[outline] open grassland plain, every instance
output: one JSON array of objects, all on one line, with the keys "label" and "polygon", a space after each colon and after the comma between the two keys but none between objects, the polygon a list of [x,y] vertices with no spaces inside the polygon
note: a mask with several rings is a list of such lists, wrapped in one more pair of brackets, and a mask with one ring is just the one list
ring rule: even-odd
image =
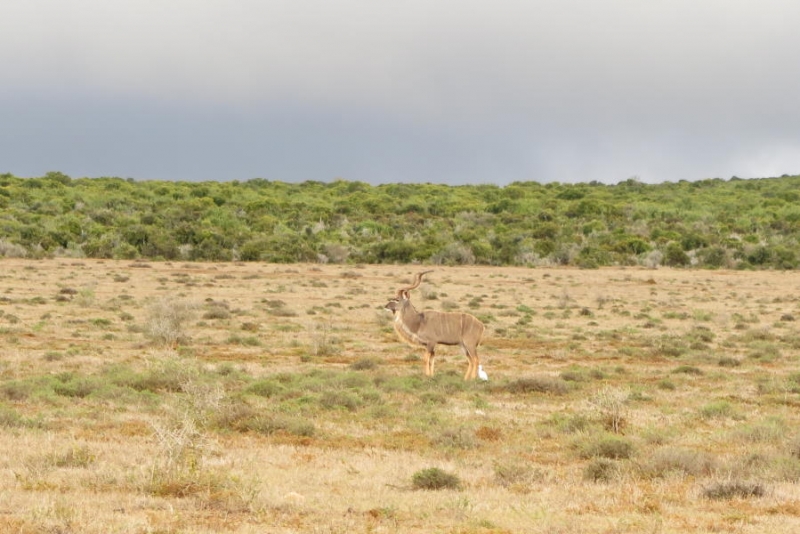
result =
[{"label": "open grassland plain", "polygon": [[380,533],[682,533],[697,532],[778,533],[800,530],[800,273],[613,268],[595,270],[468,267],[437,267],[410,296],[418,310],[468,311],[487,324],[480,355],[490,381],[464,382],[467,359],[453,346],[438,349],[435,377],[423,377],[422,353],[398,340],[383,305],[423,267],[409,266],[146,262],[60,259],[36,260],[0,260],[0,531],[23,533]]}]

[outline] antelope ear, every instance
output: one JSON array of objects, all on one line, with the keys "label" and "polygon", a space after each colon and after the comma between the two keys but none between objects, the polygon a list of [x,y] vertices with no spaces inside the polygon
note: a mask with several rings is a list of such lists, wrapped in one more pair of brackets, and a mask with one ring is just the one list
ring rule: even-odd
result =
[{"label": "antelope ear", "polygon": [[407,300],[410,298],[410,295],[408,290],[404,290],[401,295],[402,299]]}]

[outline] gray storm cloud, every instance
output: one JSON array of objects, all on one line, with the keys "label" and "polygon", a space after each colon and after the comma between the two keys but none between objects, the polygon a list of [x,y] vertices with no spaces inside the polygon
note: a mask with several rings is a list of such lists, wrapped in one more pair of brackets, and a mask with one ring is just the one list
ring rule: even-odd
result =
[{"label": "gray storm cloud", "polygon": [[367,181],[414,181],[504,183],[520,179],[615,182],[636,175],[647,181],[800,173],[800,115],[794,102],[800,88],[800,51],[794,31],[800,21],[800,3],[786,1],[753,2],[734,0],[651,2],[629,1],[439,1],[369,2],[185,1],[30,0],[0,4],[0,142],[0,170],[34,176],[55,169],[78,175],[112,175],[172,179],[245,179],[256,176],[287,180],[343,178]]}]

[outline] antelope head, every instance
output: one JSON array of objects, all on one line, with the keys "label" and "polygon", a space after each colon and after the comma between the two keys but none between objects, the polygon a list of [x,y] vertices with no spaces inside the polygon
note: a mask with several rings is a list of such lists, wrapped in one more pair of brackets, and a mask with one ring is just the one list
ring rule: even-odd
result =
[{"label": "antelope head", "polygon": [[416,274],[413,284],[409,286],[399,288],[396,292],[395,297],[389,300],[389,301],[383,308],[392,311],[394,315],[402,308],[405,303],[409,302],[410,298],[409,292],[419,286],[424,275],[433,271],[431,269],[427,271],[423,271]]}]

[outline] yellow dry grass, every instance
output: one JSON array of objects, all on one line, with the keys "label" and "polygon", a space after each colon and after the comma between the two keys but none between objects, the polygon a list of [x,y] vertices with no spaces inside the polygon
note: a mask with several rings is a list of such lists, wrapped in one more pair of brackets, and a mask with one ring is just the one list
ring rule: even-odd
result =
[{"label": "yellow dry grass", "polygon": [[[0,532],[106,533],[315,532],[587,533],[796,532],[800,529],[800,370],[800,276],[793,272],[746,272],[624,268],[594,270],[469,267],[437,267],[411,296],[418,309],[467,310],[488,324],[480,354],[490,382],[460,383],[467,361],[455,348],[439,348],[434,381],[423,378],[420,353],[397,340],[382,304],[420,268],[412,266],[357,266],[4,259],[0,269]],[[433,466],[455,474],[463,481],[460,489],[417,490],[411,484],[413,474]],[[256,385],[281,391],[254,394]]]}]

